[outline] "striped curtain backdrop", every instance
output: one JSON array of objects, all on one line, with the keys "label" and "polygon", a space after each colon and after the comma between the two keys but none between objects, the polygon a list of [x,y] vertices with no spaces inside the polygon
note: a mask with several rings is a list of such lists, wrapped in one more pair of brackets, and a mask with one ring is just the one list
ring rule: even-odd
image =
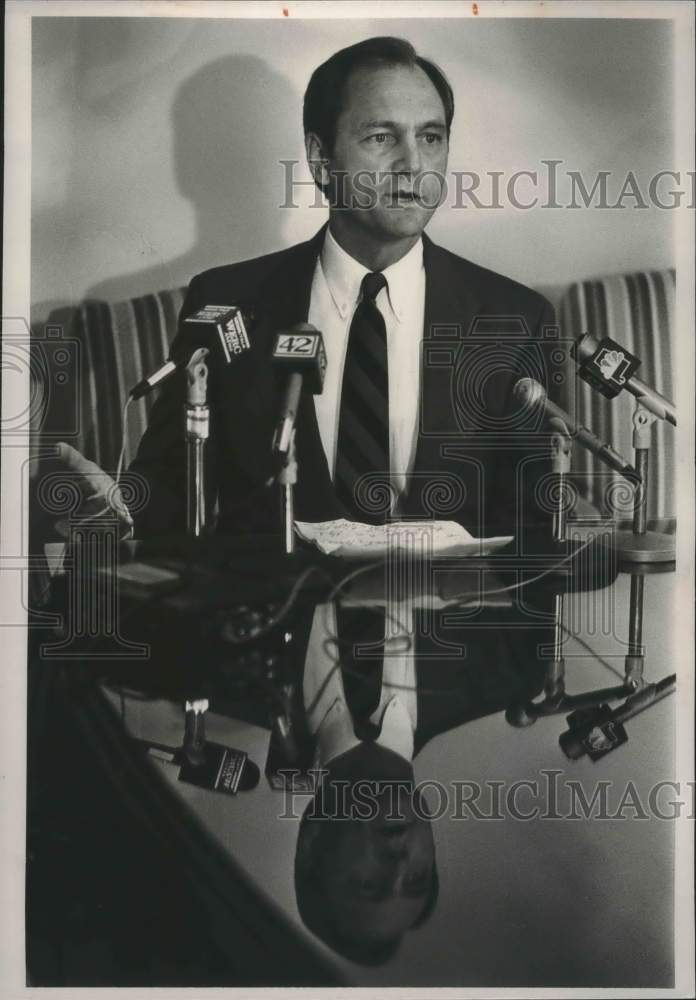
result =
[{"label": "striped curtain backdrop", "polygon": [[[74,319],[73,334],[82,344],[82,361],[79,387],[80,407],[80,432],[77,448],[111,474],[116,468],[122,440],[122,412],[128,390],[148,373],[162,364],[169,354],[169,346],[176,332],[178,315],[183,303],[185,288],[177,288],[113,304],[89,301],[81,304]],[[146,426],[155,393],[130,404],[127,415],[125,468],[133,457]]]},{"label": "striped curtain backdrop", "polygon": [[[587,331],[599,338],[610,337],[639,357],[642,363],[637,376],[673,401],[675,271],[671,269],[614,276],[573,284],[565,293],[558,309],[562,336],[575,339]],[[561,405],[632,462],[634,398],[627,392],[608,400],[577,377],[573,370],[564,387],[566,398]],[[676,513],[675,428],[658,420],[653,426],[649,459],[648,514],[649,519],[673,518]],[[624,518],[631,516],[630,492],[623,488],[621,478],[597,462],[589,452],[576,446],[573,451],[573,471],[582,494],[602,512]]]},{"label": "striped curtain backdrop", "polygon": [[[167,358],[186,288],[177,288],[117,303],[83,302],[74,313],[69,334],[80,341],[82,362],[78,390],[80,415],[79,435],[69,441],[108,472],[116,469],[121,442],[122,410],[127,390]],[[672,400],[673,386],[675,271],[667,270],[606,277],[571,285],[562,297],[558,311],[562,337],[574,339],[586,332],[611,337],[643,360],[638,376]],[[568,378],[562,387],[560,404],[628,458],[632,457],[632,420],[635,402],[627,392],[609,401],[578,379],[572,362]],[[650,456],[648,515],[651,519],[675,516],[675,428],[658,421],[654,426]],[[630,517],[630,492],[622,488],[622,481],[581,448],[574,447],[573,468],[580,491],[598,510],[621,517]],[[147,422],[154,395],[131,404],[128,411],[126,465],[132,459]]]}]

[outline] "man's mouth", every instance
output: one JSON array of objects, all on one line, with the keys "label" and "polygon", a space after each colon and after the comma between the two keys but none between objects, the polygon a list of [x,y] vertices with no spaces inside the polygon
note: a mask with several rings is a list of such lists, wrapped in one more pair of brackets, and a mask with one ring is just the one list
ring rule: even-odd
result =
[{"label": "man's mouth", "polygon": [[407,205],[416,205],[420,206],[422,204],[422,200],[414,191],[399,190],[390,194],[390,200],[392,204]]}]

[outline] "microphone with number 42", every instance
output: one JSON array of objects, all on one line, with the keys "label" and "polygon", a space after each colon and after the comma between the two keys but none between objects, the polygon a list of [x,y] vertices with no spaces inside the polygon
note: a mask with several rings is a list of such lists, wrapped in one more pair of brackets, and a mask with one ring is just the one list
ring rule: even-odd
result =
[{"label": "microphone with number 42", "polygon": [[277,479],[281,489],[281,507],[286,554],[294,552],[294,505],[293,488],[297,479],[297,465],[294,454],[294,431],[303,386],[314,395],[322,393],[326,364],[326,357],[321,333],[309,324],[301,323],[277,334],[272,355],[272,364],[284,381],[281,409],[272,443],[272,452],[280,468]]},{"label": "microphone with number 42", "polygon": [[284,380],[284,385],[281,409],[272,444],[273,453],[287,459],[289,454],[301,393],[304,386],[313,394],[321,394],[326,370],[326,357],[321,333],[312,325],[300,322],[286,331],[278,332],[272,354],[272,365]]}]

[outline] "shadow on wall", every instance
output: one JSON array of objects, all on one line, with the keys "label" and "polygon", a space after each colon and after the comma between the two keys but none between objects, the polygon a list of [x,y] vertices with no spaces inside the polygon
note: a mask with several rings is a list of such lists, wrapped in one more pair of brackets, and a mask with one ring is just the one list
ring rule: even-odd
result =
[{"label": "shadow on wall", "polygon": [[[62,328],[65,338],[76,340],[82,367],[70,361],[68,371],[61,369],[57,374],[71,389],[65,394],[70,411],[67,415],[56,401],[42,421],[41,433],[66,440],[104,468],[115,469],[121,438],[121,412],[127,388],[163,362],[175,332],[181,297],[177,289],[187,284],[193,275],[213,266],[226,264],[282,248],[287,210],[280,209],[284,192],[280,159],[298,156],[302,146],[301,105],[292,84],[255,56],[228,55],[206,64],[182,83],[173,100],[171,130],[162,128],[162,135],[172,135],[173,148],[162,148],[162,163],[173,163],[176,185],[195,211],[194,239],[189,249],[173,259],[95,283],[80,300],[57,305],[55,301],[34,307],[32,322],[34,336],[41,340],[46,326]],[[144,430],[151,399],[129,412],[129,441],[136,443]],[[69,184],[75,188],[85,181],[79,148],[70,172]],[[159,162],[152,121],[143,163]],[[138,89],[122,98],[130,102],[144,98],[147,86],[140,81]],[[114,114],[114,108],[102,104],[97,110],[102,123]],[[150,191],[157,178],[151,165],[144,177]],[[123,183],[121,199],[128,199],[129,181]],[[175,233],[176,219],[170,219],[168,230]],[[146,194],[137,191],[140,205]],[[134,128],[133,144],[140,140]]]},{"label": "shadow on wall", "polygon": [[[283,247],[283,213],[278,207],[283,199],[283,177],[279,161],[293,156],[301,146],[301,108],[291,83],[255,56],[226,56],[205,65],[181,85],[172,105],[173,157],[177,186],[195,209],[195,242],[184,254],[150,268],[114,277],[94,285],[85,295],[85,300],[113,302],[186,283],[194,274],[209,267],[243,259]],[[64,321],[69,309],[54,310],[50,321]],[[36,317],[46,316],[39,304],[34,311]]]}]

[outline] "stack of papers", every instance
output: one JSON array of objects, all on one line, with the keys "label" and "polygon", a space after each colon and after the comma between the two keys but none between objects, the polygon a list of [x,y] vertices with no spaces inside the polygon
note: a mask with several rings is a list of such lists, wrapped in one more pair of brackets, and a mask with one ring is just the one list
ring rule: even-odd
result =
[{"label": "stack of papers", "polygon": [[296,522],[295,529],[300,538],[317,546],[323,553],[348,558],[372,558],[398,550],[418,556],[450,555],[455,556],[485,556],[499,550],[511,541],[514,536],[502,536],[486,538],[476,538],[455,521],[404,521],[381,525],[370,525],[342,519],[321,522]]}]

